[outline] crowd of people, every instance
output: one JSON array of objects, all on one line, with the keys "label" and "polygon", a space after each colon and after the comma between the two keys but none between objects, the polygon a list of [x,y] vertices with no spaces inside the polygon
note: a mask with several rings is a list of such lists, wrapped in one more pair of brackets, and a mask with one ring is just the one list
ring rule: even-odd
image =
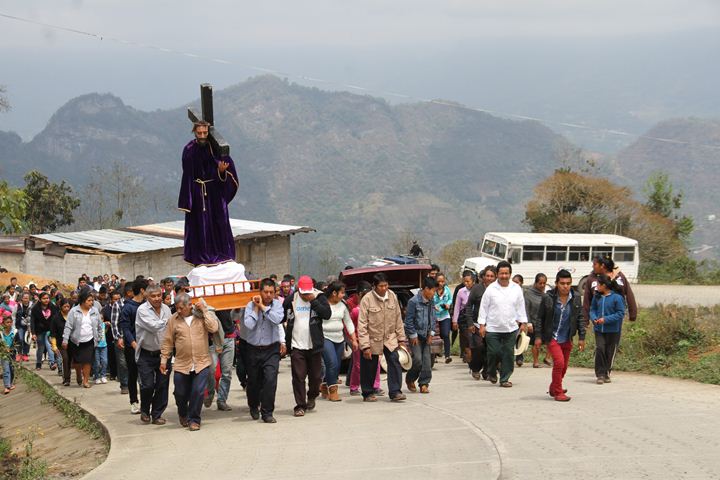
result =
[{"label": "crowd of people", "polygon": [[[573,288],[572,273],[561,269],[554,278],[554,288],[547,289],[548,277],[540,272],[527,289],[521,276],[512,276],[512,265],[504,260],[477,273],[467,270],[453,293],[436,265],[416,293],[406,303],[391,289],[387,276],[377,272],[370,282],[361,281],[351,293],[341,281],[318,282],[307,276],[264,277],[255,295],[244,309],[214,311],[203,300],[193,303],[187,281],[168,278],[158,281],[140,276],[127,282],[114,275],[78,278],[77,288],[65,297],[56,286],[19,285],[13,278],[0,303],[4,347],[2,358],[4,393],[9,395],[14,388],[14,363],[30,362],[31,344],[35,346],[35,368],[57,370],[65,387],[70,387],[72,369],[78,386],[85,388],[117,381],[120,393],[128,397],[130,414],[138,414],[143,424],[165,425],[171,374],[180,425],[192,431],[200,430],[202,407],[231,411],[228,401],[233,372],[245,392],[251,418],[273,424],[280,359],[289,355],[296,418],[316,408],[317,398],[335,402],[342,401],[339,388],[345,383],[351,395],[361,395],[365,403],[387,395],[392,402],[404,401],[403,384],[409,392],[430,393],[433,363],[432,338],[439,334],[446,363],[452,362],[451,345],[459,338],[460,357],[474,380],[482,379],[509,389],[514,368],[523,365],[523,355],[514,355],[518,336],[529,336],[534,367],[553,366],[548,394],[557,401],[570,401],[563,380],[576,336],[579,350],[584,350],[586,332],[591,323],[595,336],[595,375],[598,384],[608,384],[626,310],[633,321],[638,311],[629,283],[609,258],[597,257],[582,293]],[[380,387],[381,359],[387,374],[387,393]],[[340,375],[344,359],[348,363],[345,381]]]}]

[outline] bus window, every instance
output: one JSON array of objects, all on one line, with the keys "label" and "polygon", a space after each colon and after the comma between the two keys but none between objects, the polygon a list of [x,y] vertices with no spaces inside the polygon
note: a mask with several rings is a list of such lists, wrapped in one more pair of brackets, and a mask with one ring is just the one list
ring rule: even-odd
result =
[{"label": "bus window", "polygon": [[569,252],[569,256],[568,261],[590,261],[590,247],[570,247]]},{"label": "bus window", "polygon": [[567,261],[567,251],[568,247],[552,246],[546,246],[546,261]]},{"label": "bus window", "polygon": [[635,248],[633,247],[615,247],[613,258],[614,262],[633,262],[634,258]]},{"label": "bus window", "polygon": [[595,257],[612,258],[612,247],[606,247],[602,246],[604,247],[593,247],[592,250],[592,257],[595,258]]},{"label": "bus window", "polygon": [[523,249],[522,261],[543,261],[544,257],[544,253],[545,247],[543,246],[524,246]]},{"label": "bus window", "polygon": [[509,254],[509,262],[512,264],[516,264],[520,263],[521,259],[521,250],[518,248],[511,248]]},{"label": "bus window", "polygon": [[484,245],[483,243],[482,253],[491,256],[501,259],[505,259],[505,255],[508,247],[504,244],[490,240],[485,240]]}]

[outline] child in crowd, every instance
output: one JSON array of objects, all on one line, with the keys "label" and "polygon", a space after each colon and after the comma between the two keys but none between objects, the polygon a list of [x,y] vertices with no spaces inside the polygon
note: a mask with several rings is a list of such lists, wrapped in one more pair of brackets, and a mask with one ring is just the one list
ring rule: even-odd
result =
[{"label": "child in crowd", "polygon": [[107,342],[105,332],[107,326],[106,322],[100,322],[102,330],[102,334],[100,340],[95,348],[94,365],[94,378],[95,384],[104,384],[108,382],[106,377],[108,362]]},{"label": "child in crowd", "polygon": [[3,353],[0,359],[2,366],[3,372],[4,394],[8,394],[15,389],[14,380],[14,371],[12,363],[12,359],[14,355],[13,349],[15,332],[13,326],[12,313],[8,310],[0,309],[0,317],[2,320],[2,327]]}]

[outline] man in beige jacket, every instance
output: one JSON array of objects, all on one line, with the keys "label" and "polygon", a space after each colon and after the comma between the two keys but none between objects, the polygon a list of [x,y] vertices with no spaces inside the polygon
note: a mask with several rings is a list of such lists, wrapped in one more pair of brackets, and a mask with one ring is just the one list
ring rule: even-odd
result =
[{"label": "man in beige jacket", "polygon": [[377,273],[373,278],[373,290],[362,298],[359,307],[358,329],[359,343],[362,354],[360,361],[361,387],[364,401],[373,402],[377,400],[373,389],[379,355],[384,354],[387,365],[388,388],[391,401],[401,401],[407,398],[401,391],[402,371],[397,350],[401,344],[406,344],[406,339],[400,304],[395,293],[389,289],[389,283],[384,273]]},{"label": "man in beige jacket", "polygon": [[200,415],[203,403],[203,397],[210,371],[211,360],[208,349],[208,334],[218,332],[218,319],[202,299],[197,305],[195,311],[188,295],[184,293],[176,296],[175,300],[176,312],[168,321],[165,336],[161,347],[160,370],[162,374],[168,374],[167,367],[168,361],[175,350],[174,394],[178,410],[180,424],[192,431],[200,430]]}]

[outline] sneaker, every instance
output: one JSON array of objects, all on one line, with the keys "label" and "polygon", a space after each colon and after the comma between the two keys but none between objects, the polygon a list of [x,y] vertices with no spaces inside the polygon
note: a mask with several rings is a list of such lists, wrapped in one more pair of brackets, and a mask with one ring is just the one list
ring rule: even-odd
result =
[{"label": "sneaker", "polygon": [[603,379],[604,383],[611,383],[611,380],[609,376],[605,376]]},{"label": "sneaker", "polygon": [[131,403],[130,410],[131,414],[140,414],[140,407],[138,402]]},{"label": "sneaker", "polygon": [[598,377],[596,381],[597,384],[599,385],[603,385],[605,383],[604,378],[600,377]]},{"label": "sneaker", "polygon": [[391,401],[396,402],[400,402],[406,400],[407,396],[402,393],[400,393],[391,398]]},{"label": "sneaker", "polygon": [[448,356],[448,357],[445,358],[445,363],[448,364],[452,362],[452,358]]},{"label": "sneaker", "polygon": [[106,384],[108,383],[108,379],[105,377],[103,377],[100,379],[102,384]]},{"label": "sneaker", "polygon": [[100,378],[96,378],[94,382],[97,386],[98,385],[103,383]]}]

